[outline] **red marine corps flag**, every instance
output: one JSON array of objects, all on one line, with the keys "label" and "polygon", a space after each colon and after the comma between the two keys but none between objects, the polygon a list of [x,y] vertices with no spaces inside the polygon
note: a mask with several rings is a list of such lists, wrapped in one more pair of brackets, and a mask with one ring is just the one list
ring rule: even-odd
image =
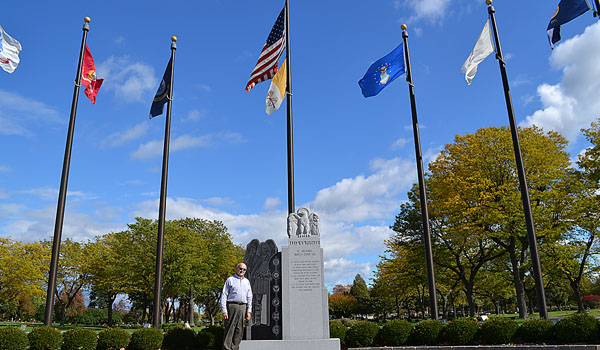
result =
[{"label": "red marine corps flag", "polygon": [[94,61],[92,56],[86,44],[85,47],[81,77],[81,82],[85,87],[84,93],[90,100],[92,104],[95,104],[96,97],[99,89],[103,83],[103,79],[97,79],[96,74]]}]

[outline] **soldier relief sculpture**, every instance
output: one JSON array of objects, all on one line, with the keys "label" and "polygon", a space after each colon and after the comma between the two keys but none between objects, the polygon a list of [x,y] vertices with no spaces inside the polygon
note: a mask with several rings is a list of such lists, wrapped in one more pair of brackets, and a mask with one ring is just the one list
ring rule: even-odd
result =
[{"label": "soldier relief sculpture", "polygon": [[278,293],[279,287],[277,280],[280,280],[279,271],[273,276],[275,266],[279,265],[279,261],[274,261],[278,252],[277,244],[271,239],[261,243],[258,239],[254,239],[247,245],[244,260],[248,268],[246,275],[251,284],[253,293],[253,302],[252,325],[260,325],[271,326],[270,317],[273,301],[271,298],[271,291],[272,287],[276,287]]},{"label": "soldier relief sculpture", "polygon": [[304,208],[300,208],[296,213],[292,213],[288,215],[288,237],[293,238],[305,238],[313,236],[320,236],[320,221],[319,216],[315,213],[310,213],[308,209]]}]

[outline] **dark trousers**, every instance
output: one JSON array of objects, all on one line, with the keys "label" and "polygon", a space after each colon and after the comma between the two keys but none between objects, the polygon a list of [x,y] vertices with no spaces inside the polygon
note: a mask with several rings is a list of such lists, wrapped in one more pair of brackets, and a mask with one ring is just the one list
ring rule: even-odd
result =
[{"label": "dark trousers", "polygon": [[227,306],[228,320],[225,320],[225,324],[223,344],[223,350],[238,350],[242,339],[243,333],[243,322],[245,318],[246,308],[246,304],[240,304],[228,303]]}]

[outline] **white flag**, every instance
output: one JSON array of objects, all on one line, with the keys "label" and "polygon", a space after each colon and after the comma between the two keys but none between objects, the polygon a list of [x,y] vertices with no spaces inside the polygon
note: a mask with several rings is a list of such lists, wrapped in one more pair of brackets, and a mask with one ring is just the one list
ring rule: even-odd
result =
[{"label": "white flag", "polygon": [[478,65],[488,56],[494,51],[490,30],[490,23],[489,19],[488,19],[477,41],[473,50],[468,58],[464,63],[461,69],[462,72],[465,73],[465,79],[468,85],[470,85],[477,71]]},{"label": "white flag", "polygon": [[23,49],[20,43],[5,32],[0,25],[0,65],[6,72],[11,73],[15,70],[20,61],[19,56],[19,52]]},{"label": "white flag", "polygon": [[266,105],[266,113],[270,115],[277,110],[278,110],[282,102],[285,97],[286,92],[287,76],[287,59],[285,59],[281,66],[273,78],[269,89],[267,94]]}]

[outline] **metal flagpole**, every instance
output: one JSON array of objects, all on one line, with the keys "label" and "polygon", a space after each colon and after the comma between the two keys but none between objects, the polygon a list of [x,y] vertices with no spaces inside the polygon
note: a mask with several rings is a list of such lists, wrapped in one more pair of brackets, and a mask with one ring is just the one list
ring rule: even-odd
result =
[{"label": "metal flagpole", "polygon": [[420,199],[422,223],[424,232],[424,238],[427,267],[429,291],[430,299],[431,315],[432,319],[438,319],[438,311],[433,263],[431,239],[428,212],[425,179],[424,181],[423,165],[417,116],[415,97],[407,39],[408,35],[406,31],[407,26],[404,24],[401,26],[402,30],[403,44],[406,66],[406,79],[408,83],[411,106],[416,158],[419,184]]},{"label": "metal flagpole", "polygon": [[81,74],[84,52],[89,24],[91,20],[88,16],[84,20],[82,41],[76,77],[69,124],[62,171],[55,223],[52,251],[48,282],[44,325],[51,326],[52,320],[52,313],[54,302],[54,294],[56,287],[56,278],[63,224],[69,171],[71,154],[73,137],[76,114],[78,103],[79,90],[81,83]]},{"label": "metal flagpole", "polygon": [[537,245],[536,235],[533,220],[528,190],[528,186],[525,175],[521,151],[510,92],[506,70],[505,68],[506,64],[503,59],[495,17],[495,10],[492,5],[492,0],[486,0],[492,25],[496,49],[496,57],[499,63],[503,84],[507,109],[509,120],[518,174],[527,232],[527,236],[530,248],[533,272],[535,283],[538,306],[540,317],[546,319],[548,318],[543,280]]},{"label": "metal flagpole", "polygon": [[294,163],[293,140],[293,128],[292,107],[291,66],[290,41],[289,0],[286,0],[285,6],[286,18],[286,49],[287,71],[287,82],[286,86],[287,102],[287,160],[288,182],[288,213],[295,213],[294,184]]},{"label": "metal flagpole", "polygon": [[162,170],[161,189],[159,209],[158,230],[156,258],[155,287],[155,292],[153,318],[153,325],[156,329],[160,327],[161,313],[161,300],[162,278],[163,256],[165,222],[167,183],[169,151],[171,118],[171,112],[173,96],[174,64],[177,37],[172,37],[170,65],[171,63],[171,80],[169,84],[169,88],[165,129]]}]

